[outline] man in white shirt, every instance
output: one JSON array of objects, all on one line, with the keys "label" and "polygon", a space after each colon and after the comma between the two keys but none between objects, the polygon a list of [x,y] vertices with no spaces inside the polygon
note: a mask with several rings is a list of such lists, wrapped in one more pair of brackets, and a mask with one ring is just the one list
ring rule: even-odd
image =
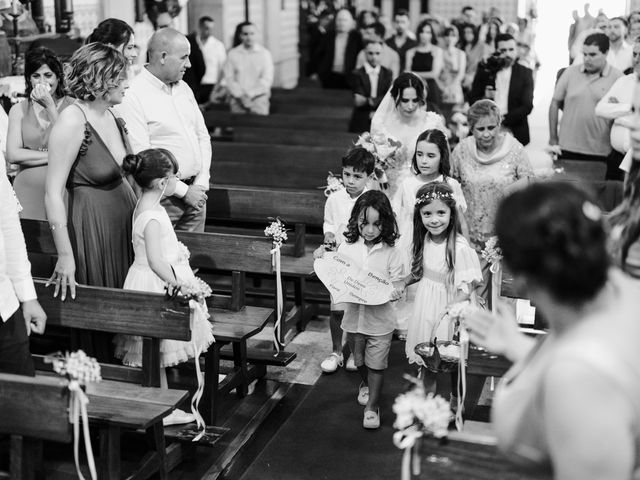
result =
[{"label": "man in white shirt", "polygon": [[230,107],[232,113],[249,113],[263,115],[269,115],[271,87],[273,82],[274,72],[273,60],[269,51],[256,42],[256,26],[250,22],[244,22],[239,26],[242,43],[229,51],[227,62],[224,69],[225,78],[228,90],[231,96]]},{"label": "man in white shirt", "polygon": [[187,36],[191,47],[191,53],[190,60],[192,64],[191,69],[196,69],[194,58],[202,63],[199,67],[197,82],[194,92],[198,103],[201,104],[208,102],[211,92],[221,79],[224,65],[226,60],[226,50],[224,44],[213,36],[213,32],[215,24],[214,20],[208,16],[204,16],[199,19],[198,26],[198,31]]},{"label": "man in white shirt", "polygon": [[621,16],[610,19],[607,32],[610,42],[610,48],[607,57],[607,62],[612,66],[623,72],[632,66],[632,53],[633,47],[625,41],[627,30],[627,20]]},{"label": "man in white shirt", "polygon": [[624,168],[620,164],[624,156],[630,150],[630,126],[633,120],[632,103],[634,91],[640,80],[640,38],[634,40],[632,58],[634,72],[617,79],[606,94],[600,100],[595,108],[596,115],[613,121],[610,136],[611,145],[613,150],[607,160],[607,178],[622,180],[624,176],[619,168]]},{"label": "man in white shirt", "polygon": [[[18,214],[19,205],[6,175],[4,157],[0,152],[0,372],[33,376],[35,372],[29,349],[28,335],[32,332],[43,334],[46,323],[46,315],[37,300],[35,289],[31,275],[31,266],[27,256],[26,248]],[[20,307],[22,311],[21,316],[16,313]]]},{"label": "man in white shirt", "polygon": [[211,157],[211,141],[201,112],[191,89],[182,79],[185,71],[190,65],[189,59],[190,47],[186,37],[175,29],[165,28],[155,32],[149,42],[149,64],[131,81],[123,102],[115,108],[125,121],[133,149],[136,153],[149,148],[166,148],[176,157],[179,166],[178,179],[174,195],[164,199],[162,203],[177,230],[203,232],[206,215],[206,192],[209,188]]}]

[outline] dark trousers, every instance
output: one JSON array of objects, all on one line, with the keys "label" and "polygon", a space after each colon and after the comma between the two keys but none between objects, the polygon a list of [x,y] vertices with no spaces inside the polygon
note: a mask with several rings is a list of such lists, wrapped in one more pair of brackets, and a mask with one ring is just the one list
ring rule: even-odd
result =
[{"label": "dark trousers", "polygon": [[21,314],[15,313],[3,324],[0,319],[0,373],[6,373],[30,376],[35,376],[35,370],[29,347],[29,341],[24,320]]},{"label": "dark trousers", "polygon": [[575,152],[570,151],[566,150],[562,150],[562,154],[559,157],[560,159],[573,160],[591,161],[598,162],[606,163],[608,157],[606,156],[592,155]]},{"label": "dark trousers", "polygon": [[198,103],[201,104],[208,102],[212,91],[215,85],[211,84],[202,84],[198,86],[196,98]]},{"label": "dark trousers", "polygon": [[606,180],[615,180],[624,181],[624,172],[619,167],[625,155],[621,153],[614,149],[613,148],[611,154],[607,158],[607,165]]}]

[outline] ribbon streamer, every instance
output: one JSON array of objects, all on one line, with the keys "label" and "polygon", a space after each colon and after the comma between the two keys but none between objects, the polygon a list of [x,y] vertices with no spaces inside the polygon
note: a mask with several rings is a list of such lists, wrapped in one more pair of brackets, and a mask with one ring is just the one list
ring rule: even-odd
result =
[{"label": "ribbon streamer", "polygon": [[280,245],[276,244],[270,252],[272,256],[272,267],[275,268],[276,274],[276,319],[275,319],[273,336],[274,344],[276,351],[276,356],[280,351],[282,345],[280,341],[281,327],[281,322],[283,311],[283,295],[281,273],[281,256]]},{"label": "ribbon streamer", "polygon": [[[197,388],[191,400],[191,411],[196,420],[196,427],[202,429],[199,434],[195,436],[192,442],[197,442],[206,434],[206,424],[198,409],[199,405],[204,389],[204,375],[200,367],[199,358],[202,352],[202,350],[192,338],[191,342],[194,350],[194,357],[196,373],[198,384]],[[209,316],[207,309],[199,302],[194,300],[190,300],[190,307],[197,311],[198,310],[208,318]],[[192,322],[195,315],[191,315]],[[191,326],[193,332],[193,323]]]},{"label": "ribbon streamer", "polygon": [[412,425],[404,429],[398,431],[393,434],[393,442],[396,447],[404,450],[402,462],[401,476],[401,480],[411,480],[412,475],[420,475],[420,457],[417,448],[414,452],[414,448],[419,438],[423,437],[423,433],[416,425]]},{"label": "ribbon streamer", "polygon": [[458,364],[457,400],[457,409],[455,417],[455,423],[457,431],[461,431],[463,427],[463,414],[464,402],[466,395],[466,364],[468,356],[468,349],[470,341],[468,331],[464,328],[460,328],[459,334],[460,336],[460,360]]},{"label": "ribbon streamer", "polygon": [[84,436],[84,441],[87,459],[88,464],[92,480],[97,480],[97,475],[93,453],[89,435],[89,424],[86,405],[90,402],[88,398],[77,380],[70,380],[68,386],[71,393],[69,411],[70,422],[73,424],[74,438],[74,459],[77,473],[80,480],[84,480],[79,463],[79,445],[81,432],[79,422],[82,421],[82,432]]}]

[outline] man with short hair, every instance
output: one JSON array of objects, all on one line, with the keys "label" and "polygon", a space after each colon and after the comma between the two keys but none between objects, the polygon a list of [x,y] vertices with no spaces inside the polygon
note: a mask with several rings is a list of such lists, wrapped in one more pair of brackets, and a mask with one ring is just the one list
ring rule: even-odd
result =
[{"label": "man with short hair", "polygon": [[632,53],[633,47],[625,41],[628,24],[626,19],[622,17],[613,17],[609,22],[607,33],[610,43],[610,48],[607,57],[607,62],[613,67],[623,72],[632,66]]},{"label": "man with short hair", "polygon": [[533,107],[533,75],[530,69],[516,62],[518,55],[517,45],[513,36],[508,34],[499,34],[496,38],[496,49],[504,65],[495,74],[479,67],[474,78],[468,102],[472,104],[479,99],[486,98],[493,99],[497,104],[503,117],[502,125],[510,129],[516,139],[525,146],[530,142],[529,126],[527,118]]},{"label": "man with short hair", "polygon": [[351,80],[354,97],[354,108],[349,126],[349,132],[360,133],[370,130],[372,116],[387,91],[391,86],[394,77],[392,71],[381,64],[383,45],[382,39],[371,39],[366,42],[364,50],[365,60],[364,65],[353,72]]},{"label": "man with short hair", "polygon": [[209,188],[211,156],[211,140],[201,112],[192,91],[182,78],[189,65],[190,46],[186,36],[171,28],[165,28],[155,32],[149,42],[149,62],[137,76],[133,78],[122,103],[114,108],[125,121],[133,150],[137,153],[148,148],[165,148],[175,156],[179,167],[177,184],[173,195],[165,198],[161,203],[165,208],[176,230],[204,232],[207,192]]},{"label": "man with short hair", "polygon": [[232,113],[251,113],[261,115],[269,115],[271,87],[273,82],[274,72],[274,66],[270,52],[256,41],[256,26],[250,22],[244,22],[239,26],[240,32],[241,44],[230,50],[224,69],[227,88],[231,96],[230,107]]},{"label": "man with short hair", "polygon": [[191,48],[190,61],[192,66],[186,71],[184,79],[192,88],[199,104],[203,104],[208,102],[210,95],[214,88],[221,78],[224,65],[226,61],[226,50],[224,44],[213,36],[215,24],[214,19],[208,16],[204,16],[199,19],[197,32],[193,32],[187,36]]},{"label": "man with short hair", "polygon": [[384,42],[386,30],[383,24],[379,22],[376,22],[365,26],[362,33],[365,44],[365,48],[359,52],[356,62],[356,69],[363,67],[366,62],[366,55],[365,50],[367,42],[372,41],[382,43],[382,48],[379,61],[380,65],[391,70],[394,79],[400,74],[400,58],[397,52],[390,47]]},{"label": "man with short hair", "polygon": [[600,99],[595,108],[596,115],[609,120],[613,120],[610,135],[610,142],[613,150],[607,160],[607,179],[623,180],[623,175],[621,170],[628,171],[628,166],[621,164],[624,156],[630,149],[630,132],[629,128],[633,117],[632,106],[632,101],[634,90],[640,81],[640,37],[634,41],[632,49],[633,72],[617,79],[606,94]]},{"label": "man with short hair", "polygon": [[[609,38],[603,33],[595,33],[587,36],[582,47],[583,64],[573,64],[564,71],[557,82],[549,110],[549,145],[554,146],[559,145],[562,151],[561,158],[576,160],[605,162],[611,151],[610,134],[611,121],[597,116],[595,112],[596,105],[622,73],[607,63],[607,55],[609,48]],[[558,128],[559,110],[563,102],[563,114]]]},{"label": "man with short hair", "polygon": [[410,21],[408,11],[401,9],[394,14],[394,25],[395,31],[392,37],[387,40],[387,45],[397,52],[400,58],[400,68],[402,72],[406,69],[406,52],[418,45],[410,30]]}]

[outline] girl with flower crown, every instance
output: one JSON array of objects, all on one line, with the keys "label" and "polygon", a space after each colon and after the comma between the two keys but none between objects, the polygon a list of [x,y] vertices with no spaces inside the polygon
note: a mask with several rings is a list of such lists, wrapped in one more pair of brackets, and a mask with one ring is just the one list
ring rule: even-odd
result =
[{"label": "girl with flower crown", "polygon": [[[419,135],[416,141],[415,151],[411,162],[410,175],[403,180],[399,187],[397,208],[396,213],[400,234],[399,246],[405,254],[405,271],[409,271],[412,262],[411,247],[413,236],[413,220],[415,205],[416,193],[421,186],[433,182],[445,182],[452,188],[461,223],[463,233],[466,233],[466,222],[464,216],[467,206],[460,184],[450,176],[450,150],[446,135],[442,130],[435,128],[426,130]],[[407,289],[406,296],[396,304],[397,315],[397,330],[400,337],[406,337],[407,322],[412,312],[415,295],[415,286]]]},{"label": "girl with flower crown", "polygon": [[[415,202],[413,221],[413,256],[410,274],[403,280],[406,286],[417,282],[418,286],[412,315],[409,319],[405,351],[410,363],[425,365],[422,359],[414,350],[417,344],[434,340],[444,341],[453,340],[453,326],[446,315],[450,306],[470,299],[476,283],[482,280],[479,260],[475,252],[461,233],[458,210],[452,188],[444,182],[433,182],[423,186],[418,190]],[[428,389],[435,390],[435,376],[425,377]]]},{"label": "girl with flower crown", "polygon": [[[159,202],[165,197],[173,194],[176,186],[178,165],[172,153],[165,149],[157,148],[142,151],[135,155],[126,155],[122,170],[131,175],[142,191],[133,215],[133,242],[135,261],[129,270],[124,283],[124,289],[161,293],[178,290],[197,298],[190,301],[192,321],[192,342],[162,340],[160,348],[160,367],[168,367],[181,363],[197,356],[197,351],[205,351],[214,340],[207,307],[203,297],[210,293],[197,286],[201,281],[196,278],[189,264],[189,253],[185,246],[178,241],[168,214]],[[138,336],[119,335],[115,337],[116,357],[122,358],[124,365],[142,366],[142,339]],[[197,417],[176,408],[169,417],[163,419],[165,425],[193,422]],[[162,379],[163,387],[167,388],[166,375]]]}]

